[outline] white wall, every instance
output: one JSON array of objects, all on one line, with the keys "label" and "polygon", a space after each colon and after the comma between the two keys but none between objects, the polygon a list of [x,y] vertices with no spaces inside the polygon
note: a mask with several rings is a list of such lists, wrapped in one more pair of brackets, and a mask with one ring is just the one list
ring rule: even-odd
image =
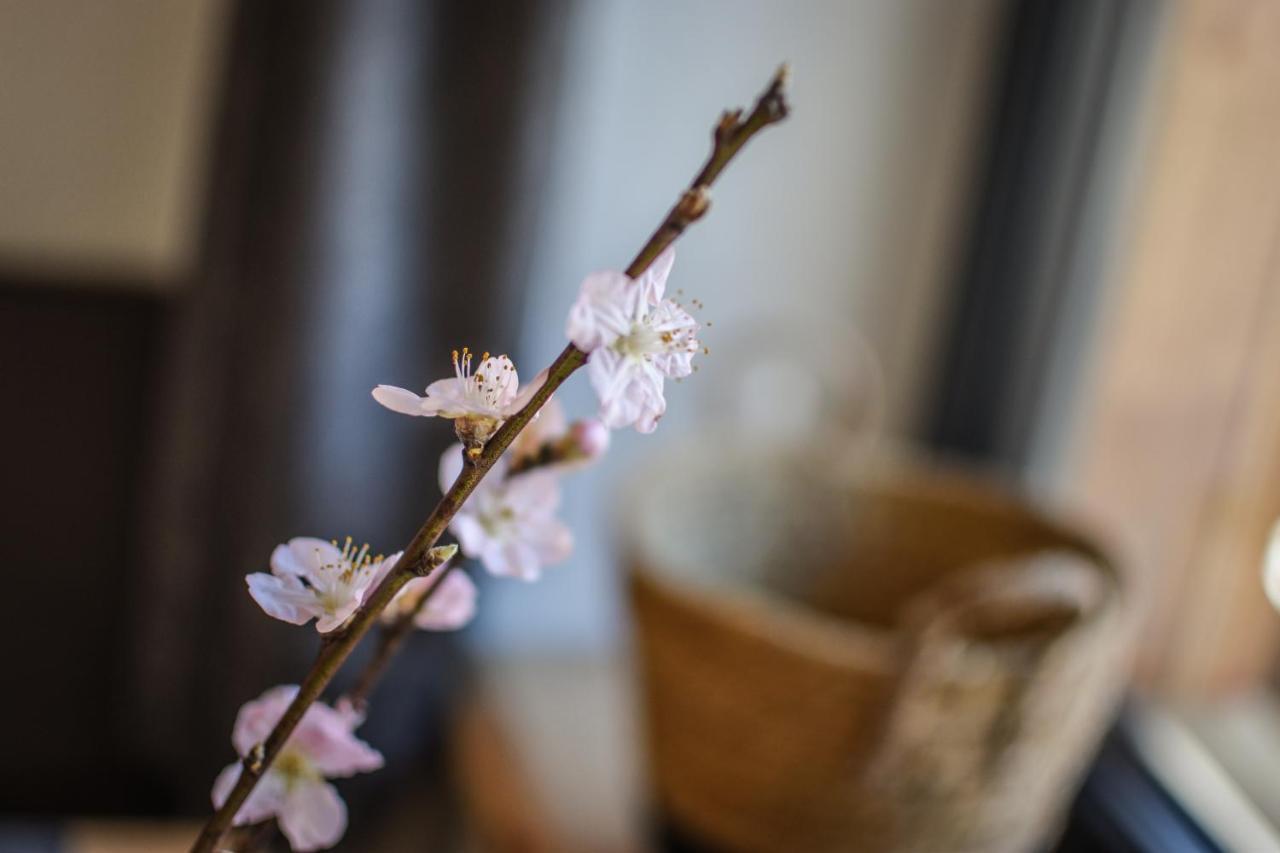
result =
[{"label": "white wall", "polygon": [[[792,313],[826,314],[862,328],[880,357],[888,380],[889,421],[897,429],[911,422],[940,301],[939,281],[967,178],[966,170],[998,6],[997,0],[881,0],[877,2],[770,2],[766,0],[658,0],[643,2],[583,2],[570,25],[566,106],[556,118],[557,151],[537,252],[531,267],[522,366],[531,375],[563,347],[563,317],[585,271],[626,265],[707,154],[711,125],[724,107],[749,104],[782,59],[791,63],[793,116],[752,143],[715,188],[711,213],[681,242],[671,284],[706,302],[701,317],[715,323],[705,336],[720,376],[731,374],[733,352],[717,352],[717,343],[766,319],[782,325]],[[613,496],[640,457],[692,426],[711,369],[670,390],[670,413],[653,439],[619,432],[607,464],[568,483],[566,514],[578,538],[577,555],[534,586],[489,583],[475,637],[486,650],[578,651],[613,647],[624,611],[608,531]],[[592,410],[585,375],[560,395],[574,414]],[[847,352],[848,341],[833,340],[833,354]]]},{"label": "white wall", "polygon": [[[701,375],[670,390],[671,412],[654,438],[619,433],[607,464],[568,483],[566,512],[579,540],[576,556],[535,586],[489,583],[475,637],[485,649],[579,650],[614,646],[622,610],[608,527],[614,493],[644,455],[693,426],[735,374],[734,337],[753,327],[766,337],[798,315],[823,315],[864,330],[887,374],[889,422],[897,429],[911,423],[941,298],[940,274],[948,258],[999,0],[805,0],[582,0],[569,18],[563,109],[549,121],[556,152],[547,195],[531,202],[541,218],[537,252],[523,276],[530,289],[524,335],[519,345],[526,376],[545,364],[563,345],[563,316],[585,271],[626,264],[706,156],[711,125],[726,106],[748,106],[781,60],[791,63],[793,116],[752,143],[714,190],[712,212],[682,241],[672,284],[705,301],[712,355]],[[181,271],[190,260],[225,6],[224,0],[0,0],[0,258],[139,272],[160,279]],[[834,333],[814,328],[817,352],[849,357],[838,324]],[[560,395],[577,414],[593,408],[584,376]]]}]

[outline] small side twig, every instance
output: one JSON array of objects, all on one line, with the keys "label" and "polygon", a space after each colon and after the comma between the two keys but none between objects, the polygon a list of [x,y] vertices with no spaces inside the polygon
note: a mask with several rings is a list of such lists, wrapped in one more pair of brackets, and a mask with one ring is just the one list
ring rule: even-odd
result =
[{"label": "small side twig", "polygon": [[[374,689],[381,679],[390,663],[414,629],[414,620],[427,604],[436,584],[434,584],[420,597],[412,609],[398,615],[392,623],[381,628],[374,653],[357,676],[351,689],[344,695],[358,709],[364,712]],[[446,568],[437,575],[436,583],[440,582],[448,571],[463,571],[460,567]]]}]

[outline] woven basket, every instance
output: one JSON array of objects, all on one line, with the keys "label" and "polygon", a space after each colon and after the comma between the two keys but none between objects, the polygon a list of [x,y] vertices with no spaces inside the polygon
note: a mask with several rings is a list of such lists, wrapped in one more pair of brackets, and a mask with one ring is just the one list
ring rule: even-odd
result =
[{"label": "woven basket", "polygon": [[655,806],[682,832],[714,849],[734,851],[1021,851],[1049,839],[1115,705],[1124,672],[1127,626],[1115,570],[1084,538],[969,478],[896,466],[887,472],[851,474],[801,448],[720,447],[690,447],[647,471],[632,507],[628,549]]}]

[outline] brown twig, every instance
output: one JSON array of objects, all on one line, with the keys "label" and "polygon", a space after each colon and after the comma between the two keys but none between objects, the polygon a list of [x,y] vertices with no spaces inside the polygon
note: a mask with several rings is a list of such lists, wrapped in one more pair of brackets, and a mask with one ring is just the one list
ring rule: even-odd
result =
[{"label": "brown twig", "polygon": [[[241,775],[221,807],[215,810],[193,844],[191,853],[212,853],[233,818],[277,756],[311,704],[317,700],[351,652],[402,587],[415,576],[429,573],[432,548],[475,487],[563,382],[587,361],[586,353],[569,344],[548,369],[547,380],[522,409],[507,420],[476,457],[472,458],[417,532],[394,569],[342,629],[331,634],[299,688],[298,693],[265,741],[243,758]],[[739,110],[724,113],[714,131],[712,151],[708,160],[625,272],[633,278],[641,274],[689,225],[704,216],[710,204],[707,190],[746,142],[760,130],[783,119],[788,111],[785,95],[787,68],[781,67],[744,121]],[[439,573],[425,595],[429,596],[445,574]]]},{"label": "brown twig", "polygon": [[[364,711],[375,687],[385,672],[390,662],[398,652],[415,627],[414,620],[428,602],[431,590],[421,595],[413,608],[398,615],[390,625],[384,625],[380,631],[375,652],[357,676],[352,688],[345,694],[355,707]],[[441,578],[449,571],[464,571],[460,567],[446,568],[439,573]]]},{"label": "brown twig", "polygon": [[[367,713],[368,700],[390,663],[414,628],[414,619],[425,606],[430,598],[430,594],[422,594],[411,610],[400,614],[390,625],[383,625],[379,632],[377,647],[374,654],[359,673],[351,690],[344,695],[362,715]],[[235,827],[224,836],[224,842],[233,850],[249,853],[265,848],[274,836],[276,822],[272,817],[261,823],[244,827]],[[441,575],[454,569],[446,568],[441,570]],[[237,830],[242,830],[239,840],[235,836]]]}]

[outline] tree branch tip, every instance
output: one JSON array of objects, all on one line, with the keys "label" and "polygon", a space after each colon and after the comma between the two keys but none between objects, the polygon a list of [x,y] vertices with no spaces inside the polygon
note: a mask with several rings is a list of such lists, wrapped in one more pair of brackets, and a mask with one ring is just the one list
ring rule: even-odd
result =
[{"label": "tree branch tip", "polygon": [[786,95],[786,87],[791,75],[789,63],[784,62],[779,67],[772,78],[768,87],[761,96],[757,106],[757,110],[762,112],[768,124],[783,120],[789,114],[790,108]]},{"label": "tree branch tip", "polygon": [[723,112],[714,130],[713,137],[718,145],[724,145],[738,130],[741,123],[742,109],[730,109]]}]

